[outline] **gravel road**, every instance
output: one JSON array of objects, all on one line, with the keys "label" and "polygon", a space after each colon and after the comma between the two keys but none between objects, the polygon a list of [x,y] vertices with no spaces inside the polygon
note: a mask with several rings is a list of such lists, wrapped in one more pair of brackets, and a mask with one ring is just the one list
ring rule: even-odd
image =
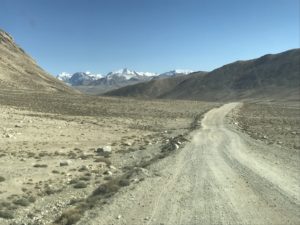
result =
[{"label": "gravel road", "polygon": [[143,224],[152,225],[219,225],[223,224],[242,225],[267,225],[300,224],[300,206],[299,157],[286,155],[281,148],[270,151],[270,147],[258,142],[239,132],[225,122],[225,116],[240,103],[231,103],[209,111],[202,120],[202,128],[194,133],[192,141],[177,153],[155,164],[149,171],[150,175],[146,180],[137,185],[122,190],[111,203],[100,209],[94,209],[87,213],[79,224],[116,224],[139,225]]}]

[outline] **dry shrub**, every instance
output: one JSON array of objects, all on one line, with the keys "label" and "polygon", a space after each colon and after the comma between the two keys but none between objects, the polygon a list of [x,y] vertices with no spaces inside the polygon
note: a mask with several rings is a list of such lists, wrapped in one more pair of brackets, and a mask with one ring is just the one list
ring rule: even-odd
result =
[{"label": "dry shrub", "polygon": [[30,203],[28,199],[24,198],[20,198],[20,199],[15,200],[12,202],[16,205],[24,206],[25,207],[29,205]]},{"label": "dry shrub", "polygon": [[109,166],[113,163],[107,158],[97,158],[93,161],[96,162],[102,162],[106,164],[108,166]]},{"label": "dry shrub", "polygon": [[94,190],[92,195],[94,196],[99,195],[110,195],[108,196],[112,195],[117,192],[120,188],[120,186],[113,180],[111,181],[101,185],[96,189]]},{"label": "dry shrub", "polygon": [[49,166],[45,164],[44,164],[36,164],[32,167],[41,168],[45,168]]},{"label": "dry shrub", "polygon": [[73,187],[77,189],[86,188],[87,186],[87,184],[81,181],[80,181],[76,183]]},{"label": "dry shrub", "polygon": [[0,182],[6,181],[4,180],[6,179],[2,176],[0,176]]},{"label": "dry shrub", "polygon": [[62,213],[62,214],[55,222],[56,224],[61,225],[70,225],[74,224],[79,221],[83,214],[83,211],[77,208],[70,208],[72,209],[68,209]]},{"label": "dry shrub", "polygon": [[13,219],[14,217],[11,211],[7,210],[0,210],[0,218],[7,219]]}]

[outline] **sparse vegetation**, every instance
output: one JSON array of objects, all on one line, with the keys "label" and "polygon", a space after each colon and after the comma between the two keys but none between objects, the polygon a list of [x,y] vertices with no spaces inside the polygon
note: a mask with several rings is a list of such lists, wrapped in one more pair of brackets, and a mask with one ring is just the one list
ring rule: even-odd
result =
[{"label": "sparse vegetation", "polygon": [[79,221],[82,216],[83,212],[80,209],[76,208],[70,208],[72,209],[65,210],[62,214],[55,222],[58,225],[70,225],[74,224]]},{"label": "sparse vegetation", "polygon": [[14,217],[13,213],[11,211],[7,210],[0,210],[0,218],[7,219],[13,219]]},{"label": "sparse vegetation", "polygon": [[6,179],[2,176],[0,176],[0,182],[6,181],[4,180]]},{"label": "sparse vegetation", "polygon": [[[76,197],[76,193],[85,192],[92,186],[95,191],[86,198],[71,204],[79,214],[73,215],[74,210],[63,214],[61,219],[57,220],[56,224],[71,224],[82,216],[84,211],[99,205],[104,204],[122,188],[130,187],[131,179],[130,174],[134,169],[142,161],[145,167],[156,161],[149,158],[144,158],[152,144],[156,144],[155,150],[151,152],[155,157],[161,155],[160,148],[164,139],[172,135],[172,131],[181,133],[187,131],[187,126],[192,120],[203,104],[198,104],[186,102],[181,103],[190,110],[183,110],[175,103],[167,101],[140,102],[134,106],[137,100],[127,100],[105,99],[96,97],[74,96],[54,95],[49,98],[46,94],[34,94],[28,95],[24,94],[15,96],[15,102],[10,102],[11,98],[4,100],[0,98],[0,104],[16,104],[28,111],[8,110],[0,115],[0,122],[7,127],[13,127],[26,118],[22,123],[22,133],[30,136],[30,140],[14,143],[13,147],[10,146],[1,151],[8,154],[16,161],[14,169],[20,176],[24,176],[24,182],[21,188],[24,194],[33,198],[26,197],[26,202],[11,203],[25,196],[16,196],[11,198],[9,206],[0,208],[24,216],[24,222],[32,223],[33,219],[24,214],[19,214],[21,209],[27,206],[20,206],[34,203],[44,210],[44,206],[37,199],[44,197],[54,200],[61,191],[66,200]],[[112,153],[105,157],[97,154],[97,149],[107,145],[112,145]],[[25,173],[22,168],[27,165],[34,171],[33,175]],[[128,160],[132,161],[132,167],[122,171],[121,169]],[[45,140],[38,139],[40,130],[44,130]],[[2,118],[6,115],[13,116],[14,120],[9,121]],[[60,166],[61,161],[69,161],[68,166]],[[74,144],[90,143],[90,145],[76,147]],[[112,174],[106,175],[102,173],[109,170]],[[33,96],[36,100],[26,104]],[[211,105],[205,105],[204,109],[213,107]],[[174,122],[177,118],[181,118],[180,122]],[[45,174],[50,178],[45,180]],[[53,130],[53,123],[57,124]],[[126,147],[121,144],[127,142]],[[144,149],[143,153],[138,149]],[[14,194],[13,190],[7,190]],[[25,131],[30,128],[30,132]],[[163,132],[168,129],[168,133]]]},{"label": "sparse vegetation", "polygon": [[73,187],[78,189],[82,188],[86,188],[87,186],[87,184],[85,182],[79,181],[73,185]]},{"label": "sparse vegetation", "polygon": [[96,162],[102,162],[106,164],[108,166],[109,166],[113,163],[107,158],[102,157],[98,158],[97,158],[93,161]]},{"label": "sparse vegetation", "polygon": [[49,166],[46,164],[34,164],[33,168],[34,167],[39,168],[45,168]]},{"label": "sparse vegetation", "polygon": [[15,200],[12,202],[16,205],[23,206],[25,207],[29,205],[30,203],[28,199],[24,198],[20,198]]}]

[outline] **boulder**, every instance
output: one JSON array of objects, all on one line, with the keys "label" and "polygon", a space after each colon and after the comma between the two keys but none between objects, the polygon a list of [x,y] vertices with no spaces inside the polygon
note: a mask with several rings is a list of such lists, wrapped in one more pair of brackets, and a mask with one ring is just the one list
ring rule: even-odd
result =
[{"label": "boulder", "polygon": [[96,150],[97,154],[103,156],[107,156],[111,154],[112,152],[112,147],[110,146],[103,146],[105,147],[101,147]]}]

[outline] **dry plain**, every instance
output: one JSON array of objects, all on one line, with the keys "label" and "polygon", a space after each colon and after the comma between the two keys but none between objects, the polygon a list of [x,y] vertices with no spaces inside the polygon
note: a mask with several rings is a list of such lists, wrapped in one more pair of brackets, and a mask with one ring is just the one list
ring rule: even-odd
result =
[{"label": "dry plain", "polygon": [[[136,185],[148,176],[147,167],[151,164],[167,155],[163,149],[176,148],[174,140],[183,145],[187,134],[196,127],[194,121],[200,119],[203,114],[219,104],[190,101],[142,101],[125,99],[76,96],[54,95],[32,92],[8,92],[2,91],[0,101],[0,157],[1,182],[0,187],[0,224],[49,224],[55,222],[59,224],[69,224],[77,221],[86,210],[86,206],[80,213],[60,219],[62,212],[68,210],[89,197],[100,186],[109,182],[117,184],[99,199],[93,199],[95,205],[109,204],[112,195],[123,187]],[[110,146],[112,152],[107,154],[102,152],[104,146]],[[90,203],[88,207],[93,207]]]},{"label": "dry plain", "polygon": [[278,224],[298,224],[300,220],[299,211],[299,125],[299,105],[258,102],[252,102],[225,104],[190,101],[174,101],[166,100],[144,101],[131,99],[91,97],[81,95],[49,94],[25,91],[7,92],[1,90],[0,107],[0,172],[0,224],[57,224],[61,225],[76,224],[149,224],[180,224],[240,224],[251,225]]}]

